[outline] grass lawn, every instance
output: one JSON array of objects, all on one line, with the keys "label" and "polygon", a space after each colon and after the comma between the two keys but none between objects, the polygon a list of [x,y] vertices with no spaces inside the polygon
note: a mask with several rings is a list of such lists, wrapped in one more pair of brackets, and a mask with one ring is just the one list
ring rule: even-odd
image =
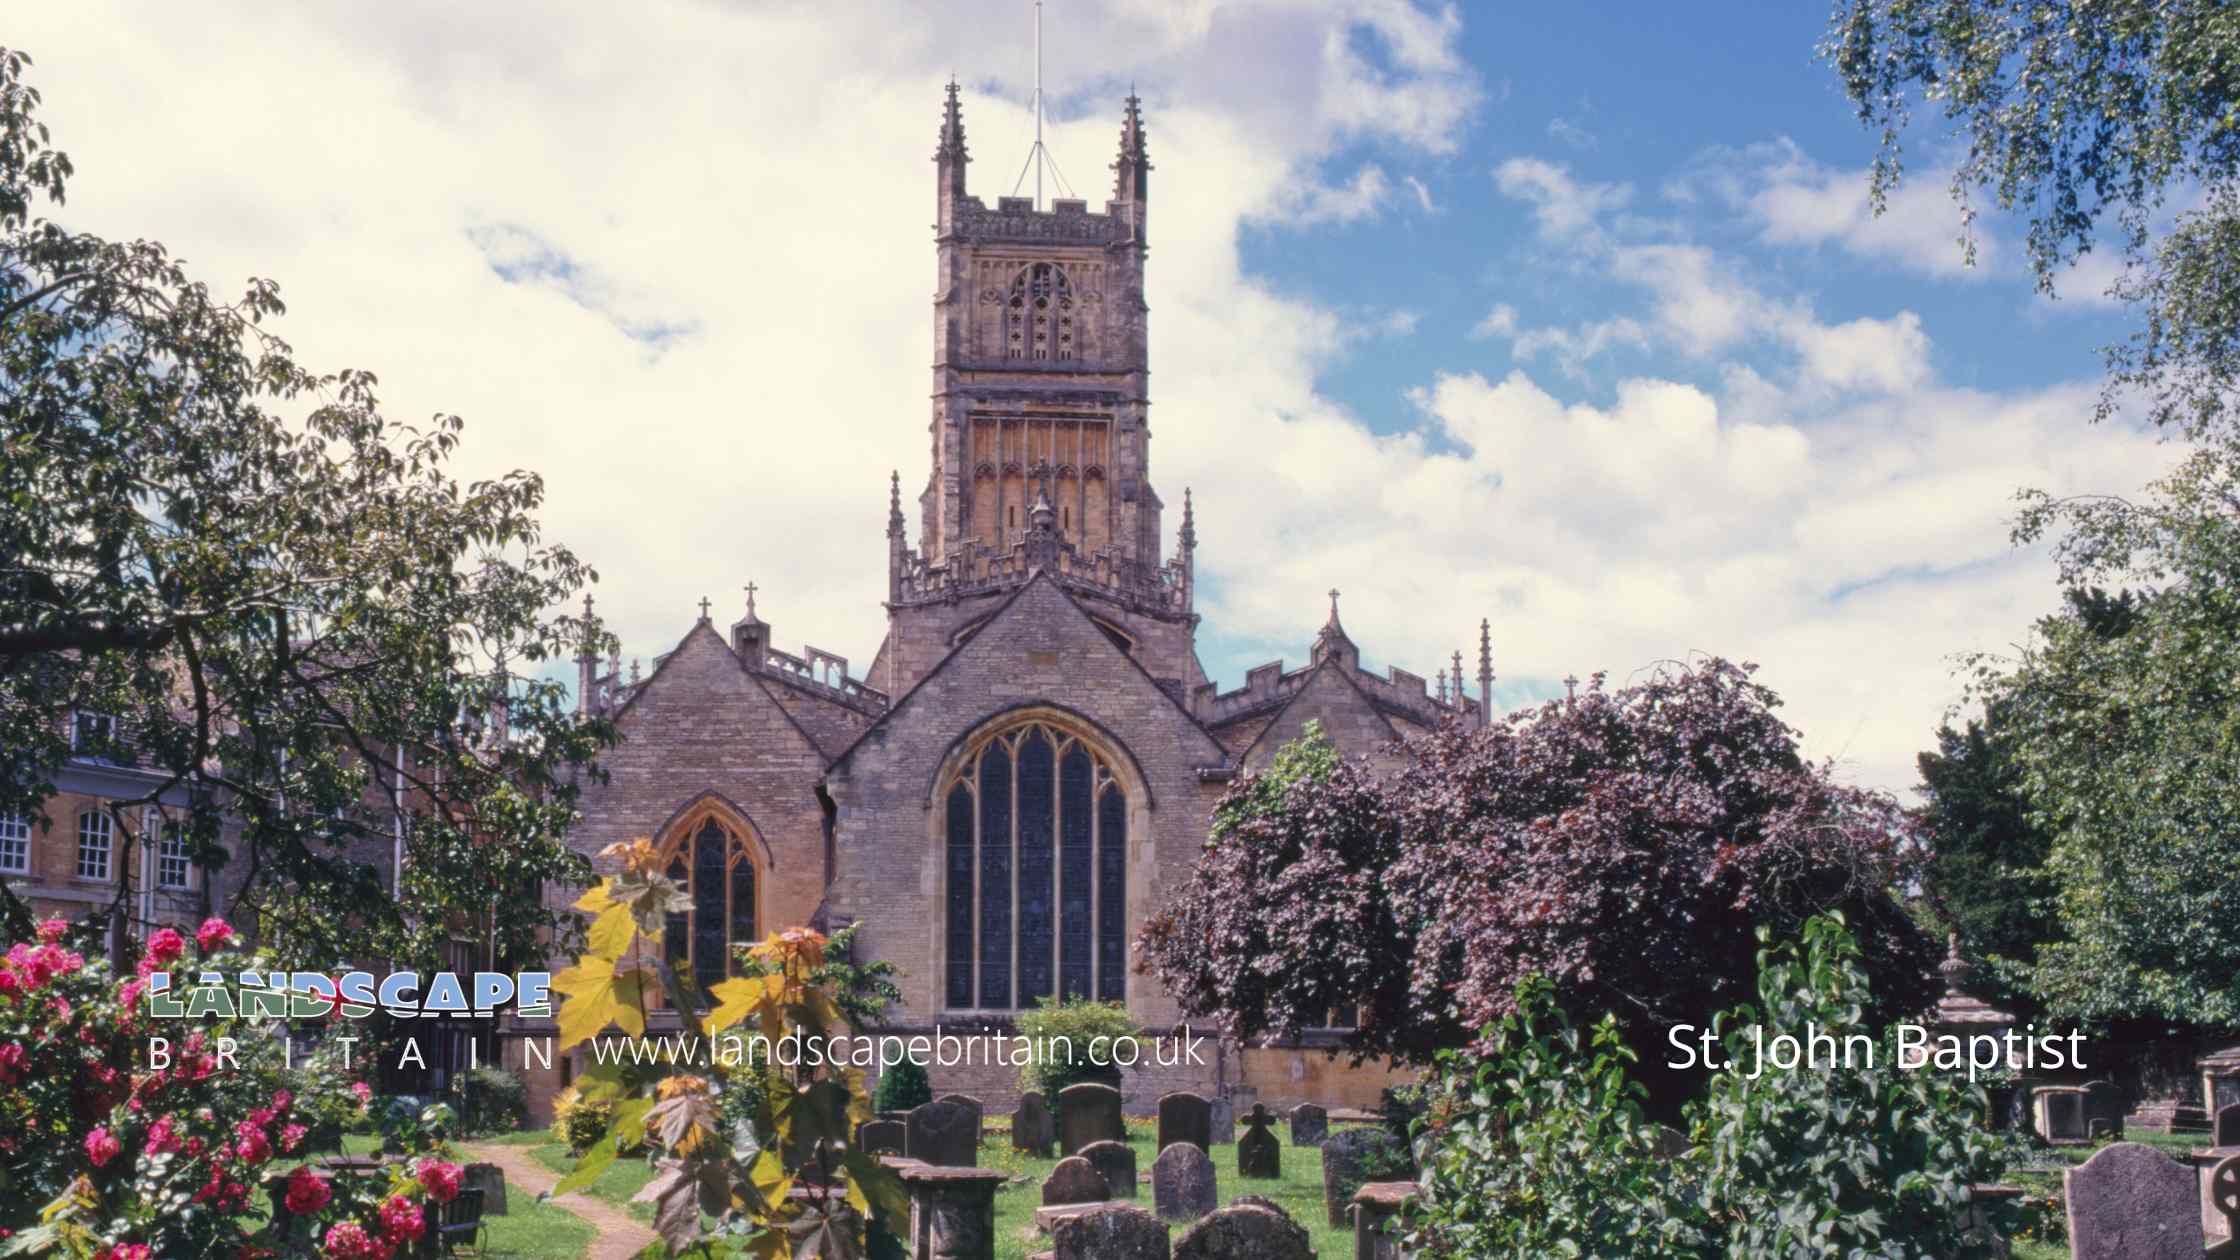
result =
[{"label": "grass lawn", "polygon": [[[508,1212],[503,1215],[485,1215],[486,1230],[484,1255],[505,1260],[574,1260],[584,1254],[595,1237],[594,1227],[564,1209],[537,1202],[535,1195],[517,1191],[508,1195]],[[378,1135],[345,1134],[342,1145],[345,1154],[357,1156],[377,1154],[382,1143]],[[509,1145],[550,1144],[550,1135],[543,1130],[486,1139]]]}]

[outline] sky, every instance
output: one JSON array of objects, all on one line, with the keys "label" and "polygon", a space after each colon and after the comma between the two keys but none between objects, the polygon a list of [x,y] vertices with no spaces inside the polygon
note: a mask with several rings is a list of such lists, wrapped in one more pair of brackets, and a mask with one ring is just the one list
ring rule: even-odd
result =
[{"label": "sky", "polygon": [[[2147,434],[2091,419],[2102,346],[2125,331],[2097,256],[2041,295],[2020,258],[2021,225],[1986,210],[1965,263],[1945,138],[1930,128],[1909,139],[1909,178],[1878,218],[1865,199],[1873,143],[1814,51],[1826,14],[1816,5],[1433,5],[1394,0],[1049,0],[1044,55],[1049,149],[1076,192],[1102,203],[1127,90],[1142,93],[1153,164],[1149,267],[1154,483],[1170,506],[1194,492],[1204,664],[1226,688],[1263,660],[1304,661],[1333,587],[1367,664],[1429,674],[1491,622],[1501,708],[1561,696],[1567,675],[1623,683],[1662,663],[1713,654],[1756,663],[1810,752],[1851,782],[1908,793],[1915,756],[1962,695],[1962,654],[2009,651],[2056,601],[2049,559],[2008,542],[2016,490],[2129,493],[2175,460]],[[534,468],[547,480],[546,530],[597,566],[599,610],[632,658],[668,651],[708,596],[728,624],[749,580],[782,648],[814,643],[866,667],[881,634],[888,470],[913,493],[925,478],[935,144],[943,82],[961,80],[975,195],[1009,194],[1033,136],[1031,2],[660,3],[629,5],[300,4],[232,9],[91,2],[14,11],[8,38],[32,55],[53,133],[79,169],[63,218],[88,231],[161,240],[216,289],[275,278],[290,308],[279,328],[309,366],[374,370],[392,416],[463,415],[462,475]]]}]

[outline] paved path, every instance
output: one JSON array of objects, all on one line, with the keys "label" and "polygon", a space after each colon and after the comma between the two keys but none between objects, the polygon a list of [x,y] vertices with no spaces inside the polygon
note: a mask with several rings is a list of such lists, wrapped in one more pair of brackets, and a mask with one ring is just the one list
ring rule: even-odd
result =
[{"label": "paved path", "polygon": [[[582,1260],[629,1260],[657,1239],[652,1230],[616,1206],[576,1191],[551,1199],[552,1204],[584,1220],[595,1229],[595,1238]],[[561,1176],[529,1156],[525,1148],[505,1145],[466,1143],[458,1147],[471,1161],[496,1164],[506,1176],[509,1193],[518,1191],[533,1196],[546,1192],[559,1182]]]}]

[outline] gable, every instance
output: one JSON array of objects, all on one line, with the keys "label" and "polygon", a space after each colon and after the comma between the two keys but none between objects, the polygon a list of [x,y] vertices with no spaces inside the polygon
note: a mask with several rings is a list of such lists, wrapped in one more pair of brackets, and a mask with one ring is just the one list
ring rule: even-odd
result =
[{"label": "gable", "polygon": [[1348,675],[1350,671],[1340,659],[1326,658],[1259,733],[1238,760],[1246,769],[1261,770],[1271,763],[1278,748],[1303,736],[1308,722],[1318,722],[1331,742],[1343,756],[1376,755],[1398,732],[1372,701]]},{"label": "gable", "polygon": [[627,747],[632,740],[660,745],[681,737],[696,743],[720,736],[772,741],[821,757],[823,746],[796,715],[773,698],[763,684],[741,666],[733,652],[706,621],[697,623],[675,649],[661,657],[652,675],[636,688],[614,719]]}]

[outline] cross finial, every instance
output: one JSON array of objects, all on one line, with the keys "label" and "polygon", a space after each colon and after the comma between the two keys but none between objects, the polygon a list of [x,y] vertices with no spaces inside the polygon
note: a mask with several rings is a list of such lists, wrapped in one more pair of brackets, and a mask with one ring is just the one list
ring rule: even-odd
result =
[{"label": "cross finial", "polygon": [[584,616],[587,621],[593,616],[594,604],[594,599],[591,592],[586,591],[584,598]]},{"label": "cross finial", "polygon": [[704,622],[708,621],[712,602],[709,598],[704,596],[699,602],[700,620]]},{"label": "cross finial", "polygon": [[1578,680],[1575,675],[1567,675],[1564,681],[1567,689],[1567,704],[1575,701],[1575,691]]},{"label": "cross finial", "polygon": [[1331,610],[1333,615],[1335,615],[1340,592],[1337,588],[1334,587],[1329,590],[1328,594],[1331,601]]},{"label": "cross finial", "polygon": [[745,585],[744,590],[747,597],[747,617],[750,621],[755,618],[755,596],[759,586],[751,580]]}]

